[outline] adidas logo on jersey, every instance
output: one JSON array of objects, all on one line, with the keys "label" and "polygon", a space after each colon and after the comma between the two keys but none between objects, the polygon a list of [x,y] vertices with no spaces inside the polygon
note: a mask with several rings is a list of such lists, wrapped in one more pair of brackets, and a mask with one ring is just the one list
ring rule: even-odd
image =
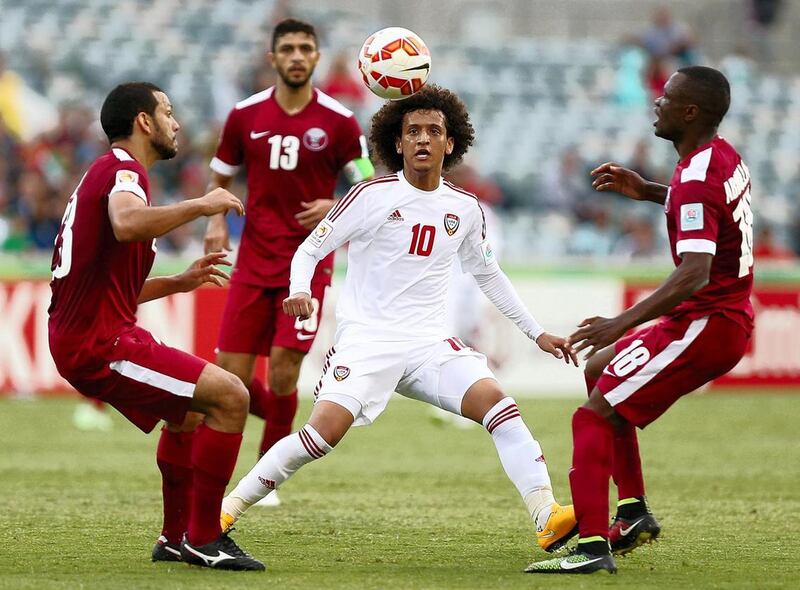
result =
[{"label": "adidas logo on jersey", "polygon": [[388,216],[387,220],[390,221],[404,221],[404,219],[398,209],[395,209],[393,213]]}]

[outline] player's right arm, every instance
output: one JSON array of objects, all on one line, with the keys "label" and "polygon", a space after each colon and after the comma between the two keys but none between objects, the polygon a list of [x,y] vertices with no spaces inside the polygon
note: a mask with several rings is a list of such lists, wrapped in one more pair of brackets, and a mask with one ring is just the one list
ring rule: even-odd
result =
[{"label": "player's right arm", "polygon": [[[214,252],[231,251],[228,224],[224,213],[219,213],[209,217],[204,238],[204,253],[207,254]],[[215,171],[212,174],[207,190],[210,191],[216,188],[220,188],[228,190],[234,178]]]},{"label": "player's right arm", "polygon": [[592,170],[590,174],[594,177],[592,185],[596,190],[602,192],[609,191],[616,192],[638,201],[649,201],[664,205],[666,199],[668,186],[647,180],[634,171],[623,167],[614,162],[607,162]]},{"label": "player's right arm", "polygon": [[108,209],[109,217],[115,237],[120,242],[142,241],[159,237],[180,226],[199,217],[225,213],[232,209],[239,215],[244,215],[244,208],[240,200],[226,190],[218,188],[199,198],[189,199],[176,204],[154,207],[149,206],[143,198],[135,193],[126,191],[113,192],[108,198]]},{"label": "player's right arm", "polygon": [[335,205],[298,248],[292,259],[290,274],[289,297],[284,300],[283,309],[286,314],[303,318],[309,317],[313,310],[311,306],[311,282],[317,263],[329,254],[361,233],[366,232],[369,195],[363,194],[365,187],[360,184],[355,186],[341,199]]}]

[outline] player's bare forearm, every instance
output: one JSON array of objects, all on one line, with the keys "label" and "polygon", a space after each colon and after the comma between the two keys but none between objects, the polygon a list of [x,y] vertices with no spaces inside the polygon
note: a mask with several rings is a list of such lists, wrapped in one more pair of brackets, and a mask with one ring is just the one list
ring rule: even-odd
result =
[{"label": "player's bare forearm", "polygon": [[708,284],[711,265],[713,258],[711,254],[693,253],[685,253],[682,262],[659,288],[649,296],[624,312],[620,316],[629,329],[665,314]]},{"label": "player's bare forearm", "polygon": [[205,284],[211,284],[222,287],[231,278],[226,272],[220,269],[217,265],[231,266],[226,253],[216,252],[206,255],[194,261],[184,272],[174,275],[147,279],[139,296],[138,303],[142,303],[181,292],[191,291]]},{"label": "player's bare forearm", "polygon": [[143,241],[159,237],[178,227],[203,215],[203,208],[198,199],[192,199],[175,204],[156,207],[137,206],[127,207],[121,207],[116,211],[111,213],[112,224],[117,241],[125,242]]},{"label": "player's bare forearm", "polygon": [[120,192],[110,195],[108,206],[109,219],[116,239],[121,242],[145,241],[161,236],[178,227],[201,216],[209,216],[219,213],[224,213],[231,208],[241,215],[245,212],[241,201],[225,189],[217,188],[199,198],[186,200],[175,204],[157,207],[150,207],[136,195],[128,192]]},{"label": "player's bare forearm", "polygon": [[681,264],[655,292],[645,299],[614,318],[595,317],[585,319],[578,325],[578,329],[569,337],[569,342],[574,345],[576,354],[586,350],[585,359],[591,358],[594,354],[615,342],[629,330],[647,321],[667,313],[708,283],[712,258],[712,254],[686,253]]},{"label": "player's bare forearm", "polygon": [[140,304],[171,295],[181,291],[175,276],[163,276],[159,277],[148,278],[145,282],[139,295],[137,302]]},{"label": "player's bare forearm", "polygon": [[644,199],[662,205],[665,203],[668,189],[668,186],[652,181],[645,181],[645,190]]},{"label": "player's bare forearm", "polygon": [[641,201],[646,200],[661,204],[665,203],[667,192],[667,186],[644,179],[635,171],[624,167],[614,162],[607,162],[595,168],[590,173],[593,178],[592,186],[599,192],[616,192],[634,200]]}]

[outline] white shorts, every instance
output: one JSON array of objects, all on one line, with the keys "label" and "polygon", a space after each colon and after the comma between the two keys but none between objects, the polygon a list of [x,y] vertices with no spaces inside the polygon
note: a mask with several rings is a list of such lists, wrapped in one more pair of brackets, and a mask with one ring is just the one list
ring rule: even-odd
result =
[{"label": "white shorts", "polygon": [[369,425],[383,412],[393,392],[428,403],[459,415],[464,394],[478,380],[486,378],[496,379],[487,364],[485,356],[467,347],[458,338],[451,338],[443,341],[423,342],[338,342],[328,353],[321,378],[315,391],[316,401],[331,401],[348,409],[354,417],[354,425]]}]

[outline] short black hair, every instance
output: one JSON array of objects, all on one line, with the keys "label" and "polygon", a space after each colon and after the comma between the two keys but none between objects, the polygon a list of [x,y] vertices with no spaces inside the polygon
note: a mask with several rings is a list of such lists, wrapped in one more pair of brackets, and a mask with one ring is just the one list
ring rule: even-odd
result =
[{"label": "short black hair", "polygon": [[101,109],[100,119],[102,127],[110,143],[130,136],[133,131],[133,123],[138,114],[143,112],[153,116],[155,112],[158,102],[155,96],[155,92],[164,92],[157,86],[148,82],[127,82],[119,85],[112,90],[106,98]]},{"label": "short black hair", "polygon": [[474,141],[474,130],[471,124],[466,106],[456,94],[447,89],[434,85],[427,85],[414,95],[401,100],[388,102],[372,117],[370,135],[371,149],[389,170],[396,172],[403,168],[403,155],[396,152],[396,141],[402,134],[403,117],[408,113],[419,110],[437,110],[444,114],[447,136],[454,139],[453,153],[445,155],[443,169],[447,170],[458,164]]},{"label": "short black hair", "polygon": [[730,103],[730,85],[726,77],[719,71],[713,68],[705,66],[689,66],[678,69],[678,73],[683,74],[690,83],[682,86],[682,91],[687,102],[695,104],[707,115],[709,125],[718,126],[729,109]]},{"label": "short black hair", "polygon": [[287,18],[277,24],[273,32],[271,44],[271,49],[274,53],[278,40],[281,36],[292,33],[304,33],[312,37],[318,47],[318,40],[315,28],[311,24],[297,19]]}]

